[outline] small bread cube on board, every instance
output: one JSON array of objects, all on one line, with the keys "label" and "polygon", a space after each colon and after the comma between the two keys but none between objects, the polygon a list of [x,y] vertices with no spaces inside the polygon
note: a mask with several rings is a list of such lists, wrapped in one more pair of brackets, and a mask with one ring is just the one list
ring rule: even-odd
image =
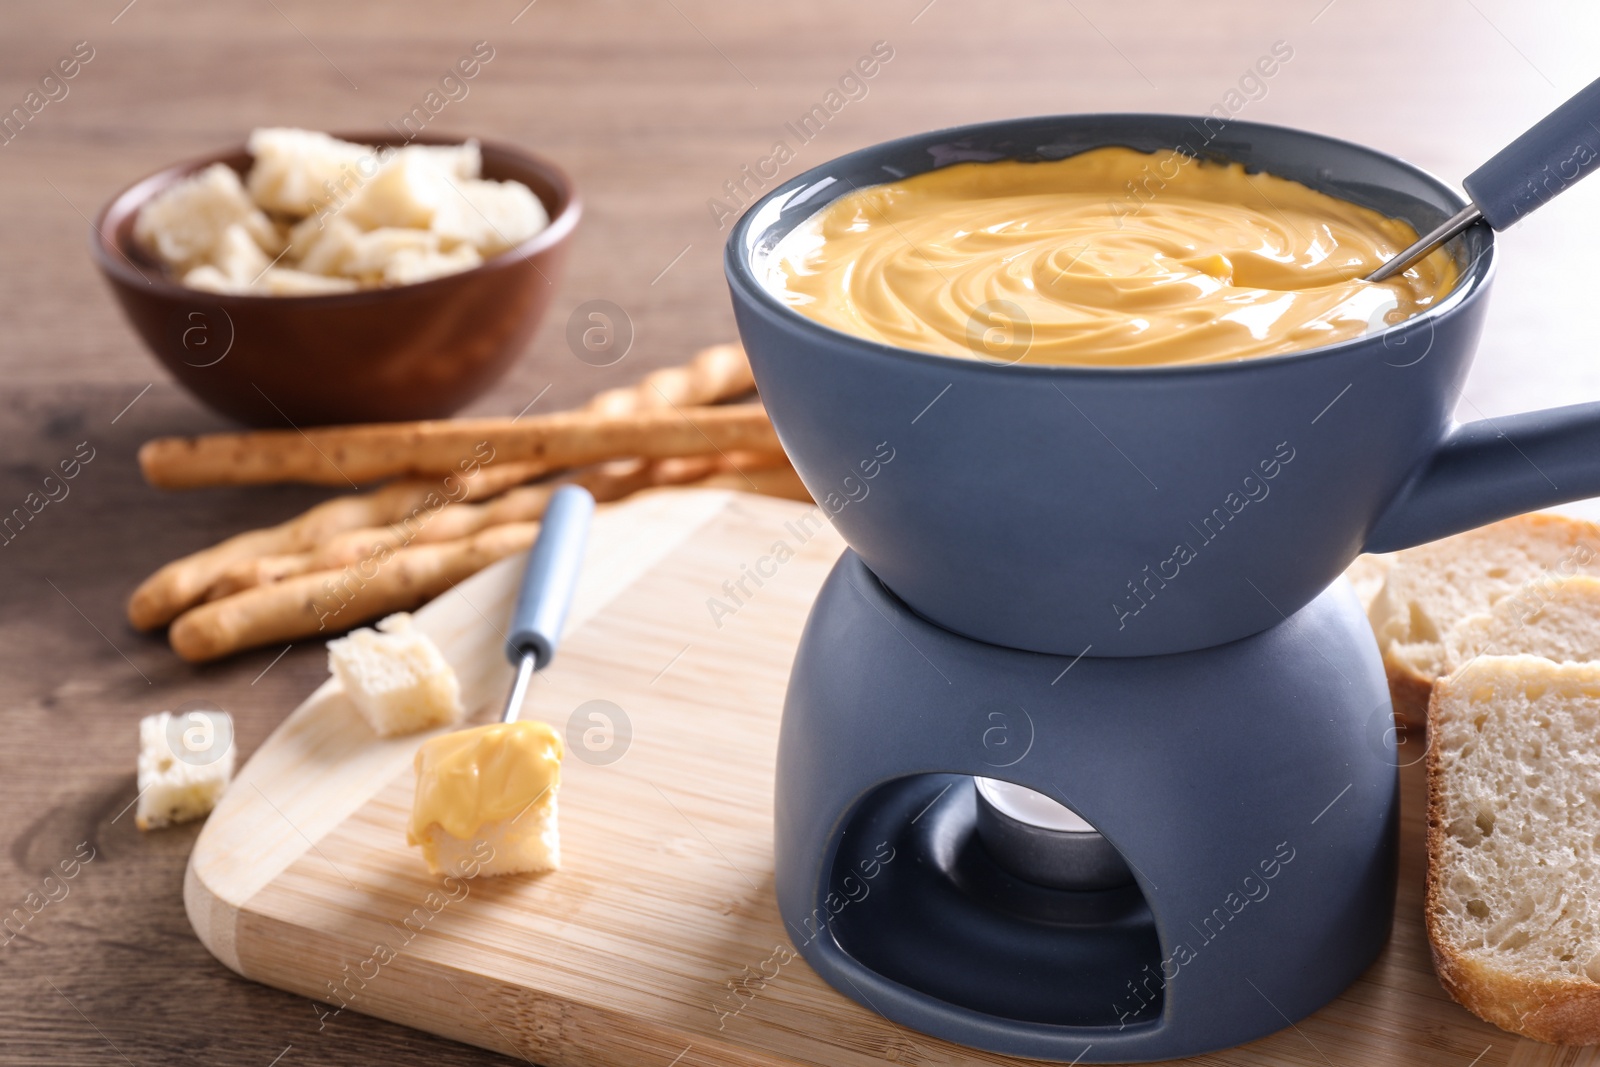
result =
[{"label": "small bread cube on board", "polygon": [[555,870],[560,864],[557,801],[563,745],[561,738],[549,725],[534,720],[481,726],[445,734],[426,741],[415,757],[417,783],[407,843],[421,846],[430,872],[472,877]]},{"label": "small bread cube on board", "polygon": [[376,629],[361,628],[328,643],[330,671],[339,679],[348,697],[376,734],[386,738],[459,721],[463,713],[458,678],[435,644],[413,625],[409,613],[397,613],[379,622]]},{"label": "small bread cube on board", "polygon": [[[164,711],[142,719],[139,726],[139,751],[137,763],[138,796],[135,820],[139,830],[155,829],[204,817],[212,810],[231,779],[234,767],[231,722],[226,712],[213,711],[211,739],[223,748],[214,752],[206,744],[190,749],[174,745],[172,738],[189,728],[182,719],[175,720],[170,712]],[[228,724],[223,732],[214,729],[218,717]]]}]

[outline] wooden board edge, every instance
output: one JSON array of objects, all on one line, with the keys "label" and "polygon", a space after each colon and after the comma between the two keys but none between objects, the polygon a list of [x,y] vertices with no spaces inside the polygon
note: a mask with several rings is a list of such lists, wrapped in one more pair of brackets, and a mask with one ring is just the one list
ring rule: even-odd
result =
[{"label": "wooden board edge", "polygon": [[[600,1067],[621,1064],[694,1062],[695,1067],[797,1067],[793,1057],[730,1039],[708,1040],[704,1033],[677,1030],[664,1023],[649,1023],[652,1033],[642,1033],[639,1018],[573,997],[536,994],[526,989],[432,959],[425,967],[403,952],[381,968],[378,978],[362,986],[347,1008],[340,1008],[328,989],[315,987],[300,974],[273,974],[271,986],[327,1006],[324,1022],[331,1026],[345,1009],[545,1067]],[[238,915],[251,943],[267,942],[291,948],[299,959],[313,959],[327,950],[309,930],[245,907]],[[419,999],[398,994],[406,983],[420,983],[437,990],[437,998],[424,998],[434,1009],[419,1015]],[[341,973],[331,959],[325,961],[326,973],[336,976]],[[436,987],[442,975],[445,987]]]},{"label": "wooden board edge", "polygon": [[239,910],[212,891],[194,864],[186,864],[183,886],[183,904],[190,924],[198,939],[210,954],[236,974],[245,976],[237,950],[236,931],[239,918]]}]

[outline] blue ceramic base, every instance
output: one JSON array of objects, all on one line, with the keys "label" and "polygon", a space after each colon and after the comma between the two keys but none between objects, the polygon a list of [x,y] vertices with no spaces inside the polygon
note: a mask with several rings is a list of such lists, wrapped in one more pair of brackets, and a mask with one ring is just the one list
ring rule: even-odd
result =
[{"label": "blue ceramic base", "polygon": [[[1084,1063],[1147,1061],[1193,1055],[1250,1041],[1317,1010],[1362,973],[1387,940],[1393,913],[1398,815],[1396,761],[1385,677],[1369,627],[1349,587],[1341,581],[1282,624],[1257,635],[1201,652],[1135,659],[1074,659],[985,645],[938,628],[910,612],[847,550],[820,592],[798,651],[784,713],[777,773],[776,893],[791,937],[810,964],[839,991],[906,1027],[1004,1055]],[[1049,889],[1012,877],[988,855],[975,834],[973,774],[1011,780],[1073,807],[1116,846],[1135,874],[1136,886],[1087,894]]]}]

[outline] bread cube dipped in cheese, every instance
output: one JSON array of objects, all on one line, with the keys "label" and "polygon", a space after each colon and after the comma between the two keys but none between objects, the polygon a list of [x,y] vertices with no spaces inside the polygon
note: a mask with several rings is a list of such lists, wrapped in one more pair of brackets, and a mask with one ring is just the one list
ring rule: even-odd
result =
[{"label": "bread cube dipped in cheese", "polygon": [[330,669],[361,716],[379,737],[391,737],[459,721],[463,713],[458,677],[428,635],[415,628],[408,613],[396,613],[379,622],[376,629],[361,628],[328,643]]},{"label": "bread cube dipped in cheese", "polygon": [[243,233],[265,260],[283,250],[282,238],[266,214],[251,200],[235,171],[218,162],[160,192],[141,208],[133,226],[136,240],[169,267],[184,271],[214,261],[230,232]]},{"label": "bread cube dipped in cheese", "polygon": [[197,713],[177,718],[166,710],[140,720],[135,823],[140,830],[156,829],[197,819],[209,814],[231,780],[235,759],[232,741],[231,719],[226,712],[214,710],[203,713],[205,721],[195,720]]},{"label": "bread cube dipped in cheese", "polygon": [[431,227],[442,239],[445,247],[469,245],[487,258],[520,244],[545,229],[549,223],[548,214],[542,203],[526,185],[512,181],[476,180],[453,182],[447,196],[432,218]]},{"label": "bread cube dipped in cheese", "polygon": [[492,724],[444,734],[427,741],[415,755],[416,789],[407,841],[420,848],[431,872],[466,877],[488,876],[555,870],[561,865],[557,804],[564,750],[560,735],[543,722],[520,721]]}]

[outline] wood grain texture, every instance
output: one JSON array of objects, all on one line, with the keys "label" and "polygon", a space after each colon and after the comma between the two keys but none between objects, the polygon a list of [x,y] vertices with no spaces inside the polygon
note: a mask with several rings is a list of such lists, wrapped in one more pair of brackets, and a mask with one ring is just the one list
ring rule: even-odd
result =
[{"label": "wood grain texture", "polygon": [[[133,453],[149,437],[230,428],[181,393],[142,350],[89,261],[85,218],[122,185],[177,160],[237,142],[258,123],[360,130],[398,119],[476,39],[491,40],[497,57],[430,128],[508,140],[548,154],[572,172],[587,206],[561,293],[523,363],[470,413],[498,417],[563,408],[735,335],[719,263],[722,235],[706,206],[880,38],[896,56],[783,173],[886,138],[963,122],[1028,113],[1104,110],[1210,111],[1276,39],[1291,42],[1296,56],[1239,115],[1313,129],[1392,150],[1453,181],[1594,75],[1600,28],[1593,10],[1551,0],[1296,0],[1292,3],[920,0],[823,0],[801,5],[719,3],[714,0],[488,0],[464,6],[409,0],[205,4],[158,0],[65,0],[0,8],[0,106],[8,110],[75,41],[90,40],[97,55],[0,155],[0,511],[16,506],[82,441],[98,450],[65,499],[48,505],[0,553],[0,799],[8,816],[0,857],[0,909],[18,908],[83,841],[96,858],[0,949],[0,1065],[254,1065],[378,1063],[435,1067],[518,1062],[350,1012],[320,1027],[308,1000],[231,976],[193,937],[180,896],[196,826],[141,836],[132,828],[134,729],[140,716],[204,698],[232,712],[247,756],[326,675],[320,648],[270,649],[199,669],[180,664],[160,637],[127,630],[121,610],[134,583],[171,558],[295,514],[326,494],[295,487],[165,494],[141,484]],[[1587,182],[1509,234],[1483,345],[1460,408],[1464,418],[1600,397],[1590,306],[1600,189]],[[1444,1003],[1424,957],[1403,926],[1381,973],[1431,1009],[1418,1017],[1448,1063],[1574,1067],[1590,1054],[1508,1044]],[[568,316],[588,299],[609,299],[628,311],[636,341],[622,362],[597,368],[574,358],[564,339]],[[1364,1052],[1409,1023],[1391,1007],[1351,1022]],[[1418,868],[1407,867],[1401,907],[1417,908]],[[673,1057],[649,1049],[630,1062],[665,1067]],[[909,1038],[875,1052],[915,1060]],[[1325,1064],[1308,1045],[1283,1062]],[[1436,1025],[1447,1009],[1462,1027]]]},{"label": "wood grain texture", "polygon": [[[709,491],[665,491],[613,506],[598,517],[573,626],[524,713],[570,732],[561,801],[564,867],[551,875],[449,885],[402,843],[415,781],[409,760],[421,738],[376,741],[332,683],[321,687],[264,743],[209,821],[192,856],[184,896],[203,939],[224,962],[246,976],[355,1012],[370,1013],[555,1067],[634,1062],[646,1051],[667,1060],[689,1048],[703,1064],[864,1065],[887,1057],[928,1065],[1006,1062],[908,1032],[836,994],[797,959],[745,993],[734,987],[788,942],[772,894],[772,775],[785,675],[811,599],[842,546],[831,530],[812,539],[732,616],[715,623],[705,604],[741,566],[763,555],[806,506]],[[1520,1042],[1475,1020],[1449,1000],[1432,975],[1419,914],[1421,806],[1406,805],[1403,885],[1392,944],[1363,980],[1314,1017],[1246,1047],[1194,1062],[1256,1065],[1322,1062],[1459,1067],[1484,1050],[1508,1057]],[[417,622],[440,642],[464,681],[469,706],[492,717],[509,676],[496,625],[509,614],[518,568],[507,560],[420,611]],[[619,705],[633,722],[631,742],[621,758],[605,766],[587,763],[568,722],[596,698]],[[1408,802],[1420,776],[1409,768]]]}]

